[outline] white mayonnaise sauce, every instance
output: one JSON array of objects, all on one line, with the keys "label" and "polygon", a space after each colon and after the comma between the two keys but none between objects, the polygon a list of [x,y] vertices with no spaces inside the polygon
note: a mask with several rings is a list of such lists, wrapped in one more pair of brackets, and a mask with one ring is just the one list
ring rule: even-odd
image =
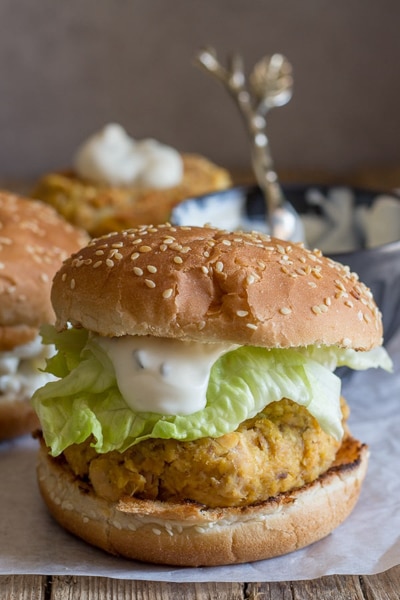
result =
[{"label": "white mayonnaise sauce", "polygon": [[92,136],[79,148],[75,158],[74,165],[78,174],[97,183],[114,186],[128,186],[133,185],[146,187],[165,188],[177,185],[181,182],[183,174],[183,164],[181,155],[177,150],[152,139],[147,139],[136,141],[128,135],[124,129],[118,124],[109,124],[100,131]]},{"label": "white mayonnaise sauce", "polygon": [[41,337],[37,336],[32,342],[19,346],[8,352],[0,352],[0,402],[13,401],[17,395],[28,397],[32,395],[34,391],[48,382],[55,379],[52,375],[39,371],[45,366],[45,360],[53,354],[55,350],[53,346],[49,345],[43,345],[41,341]]},{"label": "white mayonnaise sauce", "polygon": [[93,340],[106,352],[114,367],[119,389],[126,402],[133,410],[143,412],[153,412],[166,415],[183,415],[192,414],[206,407],[206,394],[211,367],[220,356],[237,347],[229,344],[215,343],[208,344],[147,336],[126,336],[119,338],[107,338],[94,335]]}]

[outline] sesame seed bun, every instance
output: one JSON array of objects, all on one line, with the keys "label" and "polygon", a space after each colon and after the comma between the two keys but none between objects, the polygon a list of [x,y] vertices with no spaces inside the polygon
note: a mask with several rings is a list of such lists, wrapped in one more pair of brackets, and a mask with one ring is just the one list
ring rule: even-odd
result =
[{"label": "sesame seed bun", "polygon": [[155,563],[183,566],[210,566],[248,562],[285,554],[306,546],[326,536],[348,517],[358,499],[368,462],[368,448],[350,437],[339,452],[335,464],[325,473],[312,483],[250,507],[209,509],[195,503],[173,503],[138,500],[128,497],[114,503],[96,496],[91,488],[78,480],[61,460],[50,457],[44,444],[39,452],[38,477],[40,491],[52,515],[67,530],[91,544],[114,554],[133,559]]},{"label": "sesame seed bun", "polygon": [[[50,290],[53,276],[62,263],[70,254],[88,241],[87,235],[68,224],[51,208],[39,202],[4,191],[0,191],[0,360],[4,352],[12,354],[16,347],[28,344],[36,339],[41,325],[48,322],[54,322],[55,318],[50,299]],[[28,403],[29,397],[24,389],[16,392],[14,396],[8,392],[5,400],[3,390],[0,391],[0,439],[10,438],[32,430],[37,424],[36,418]]]},{"label": "sesame seed bun", "polygon": [[266,347],[294,347],[312,344],[331,345],[367,350],[382,343],[381,316],[369,290],[348,268],[298,244],[291,244],[256,233],[230,233],[209,227],[175,227],[166,224],[155,227],[147,226],[107,235],[94,240],[67,260],[55,276],[52,292],[52,299],[59,329],[65,328],[68,322],[106,336],[147,335],[207,342],[222,341]]}]

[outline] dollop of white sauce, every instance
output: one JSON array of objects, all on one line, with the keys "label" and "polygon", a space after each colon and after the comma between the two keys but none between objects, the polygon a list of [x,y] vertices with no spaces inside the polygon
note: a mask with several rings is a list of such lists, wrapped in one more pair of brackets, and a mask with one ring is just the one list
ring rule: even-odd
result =
[{"label": "dollop of white sauce", "polygon": [[153,139],[147,139],[136,141],[127,134],[123,127],[117,124],[109,124],[85,141],[77,151],[74,162],[75,169],[79,175],[97,183],[113,186],[129,186],[133,185],[146,187],[165,188],[177,185],[182,181],[183,171],[182,157],[178,151]]},{"label": "dollop of white sauce", "polygon": [[166,415],[183,415],[192,414],[206,407],[206,394],[211,367],[219,357],[238,346],[221,343],[205,343],[193,342],[147,336],[126,336],[118,338],[109,338],[94,335],[93,341],[99,345],[107,354],[114,367],[118,386],[121,393],[126,402],[136,412],[153,412]]},{"label": "dollop of white sauce", "polygon": [[17,395],[29,397],[40,387],[44,386],[48,381],[55,380],[53,376],[40,370],[45,367],[45,361],[56,351],[53,345],[43,345],[39,335],[32,342],[15,347],[12,351],[0,352],[0,402],[6,402],[13,401]]}]

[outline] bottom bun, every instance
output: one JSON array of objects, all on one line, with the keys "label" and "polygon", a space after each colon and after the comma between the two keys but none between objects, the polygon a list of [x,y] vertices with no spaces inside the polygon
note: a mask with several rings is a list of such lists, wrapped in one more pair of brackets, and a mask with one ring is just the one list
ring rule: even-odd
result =
[{"label": "bottom bun", "polygon": [[297,550],[325,537],[347,518],[356,503],[367,468],[368,447],[349,437],[342,446],[334,465],[314,482],[294,491],[285,493],[260,504],[247,507],[210,509],[195,503],[177,503],[137,500],[128,496],[115,504],[97,496],[87,484],[77,479],[61,460],[51,458],[43,444],[39,453],[38,466],[38,479],[40,491],[53,517],[66,529],[87,542],[112,554],[151,563],[180,566],[213,566],[247,562],[270,558]]},{"label": "bottom bun", "polygon": [[38,418],[33,408],[30,403],[30,398],[18,399],[14,400],[0,401],[0,441],[10,439],[33,432],[40,427]]}]

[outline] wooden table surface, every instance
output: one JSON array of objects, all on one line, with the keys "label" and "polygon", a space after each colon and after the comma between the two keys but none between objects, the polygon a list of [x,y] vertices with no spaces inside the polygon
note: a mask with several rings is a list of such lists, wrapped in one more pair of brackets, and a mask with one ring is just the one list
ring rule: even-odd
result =
[{"label": "wooden table surface", "polygon": [[[149,600],[312,600],[400,600],[400,564],[387,571],[374,575],[334,575],[311,580],[282,582],[242,583],[177,583],[134,580],[124,580],[92,576],[0,575],[0,600],[126,600],[130,599]],[[305,173],[281,173],[281,180],[288,182],[295,181],[314,181],[347,184],[376,189],[387,189],[400,188],[400,166],[385,168],[365,169],[358,172],[334,177],[330,174],[313,174],[309,176]],[[237,173],[235,179],[237,183],[247,182],[253,178],[244,170],[243,173]],[[22,191],[20,186],[10,185],[5,187]]]},{"label": "wooden table surface", "polygon": [[327,576],[319,579],[289,582],[255,583],[178,583],[125,580],[97,577],[21,575],[0,576],[0,600],[126,600],[130,599],[147,600],[299,600],[400,600],[400,565],[383,573],[369,576]]}]

